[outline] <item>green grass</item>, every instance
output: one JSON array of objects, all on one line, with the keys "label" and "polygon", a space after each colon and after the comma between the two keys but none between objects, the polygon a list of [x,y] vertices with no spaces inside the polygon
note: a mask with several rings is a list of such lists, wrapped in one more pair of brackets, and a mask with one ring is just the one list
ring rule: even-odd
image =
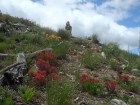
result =
[{"label": "green grass", "polygon": [[62,40],[70,40],[71,34],[67,31],[64,29],[58,29],[57,34],[57,35],[61,37]]},{"label": "green grass", "polygon": [[86,51],[82,56],[81,61],[85,66],[92,69],[92,68],[97,67],[99,66],[101,61],[101,57],[97,54],[94,54],[90,51]]},{"label": "green grass", "polygon": [[48,82],[46,86],[46,92],[47,98],[46,96],[47,104],[50,105],[71,105],[71,100],[73,93],[73,88],[70,82],[68,81],[64,81],[63,79],[59,79],[53,82]]}]

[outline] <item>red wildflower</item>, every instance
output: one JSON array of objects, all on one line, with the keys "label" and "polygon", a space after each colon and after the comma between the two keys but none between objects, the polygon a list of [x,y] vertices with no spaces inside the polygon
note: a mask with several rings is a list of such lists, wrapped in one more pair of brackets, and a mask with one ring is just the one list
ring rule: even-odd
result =
[{"label": "red wildflower", "polygon": [[87,77],[89,75],[87,73],[83,73],[82,75],[81,73],[81,77]]},{"label": "red wildflower", "polygon": [[117,82],[112,80],[113,81],[110,81],[111,86],[114,87],[117,85]]},{"label": "red wildflower", "polygon": [[116,81],[110,80],[111,81],[107,81],[104,83],[106,87],[108,92],[113,93],[115,92],[115,89],[118,83]]},{"label": "red wildflower", "polygon": [[28,74],[30,75],[28,76],[35,76],[35,72],[33,70],[29,70]]},{"label": "red wildflower", "polygon": [[37,74],[35,77],[35,80],[40,80],[42,76],[41,74]]},{"label": "red wildflower", "polygon": [[45,78],[45,81],[48,81],[48,78]]},{"label": "red wildflower", "polygon": [[117,84],[117,82],[112,80],[108,81],[106,81],[105,84],[105,86],[115,87]]},{"label": "red wildflower", "polygon": [[89,75],[87,73],[83,73],[82,75],[81,73],[81,81],[89,81]]},{"label": "red wildflower", "polygon": [[104,83],[106,87],[107,86],[110,84],[109,81],[107,81]]},{"label": "red wildflower", "polygon": [[53,73],[56,69],[56,67],[54,65],[52,68],[51,66],[51,70]]},{"label": "red wildflower", "polygon": [[122,77],[126,83],[128,81],[129,77],[127,74],[124,74]]},{"label": "red wildflower", "polygon": [[91,82],[96,82],[96,80],[97,79],[93,78],[92,77]]},{"label": "red wildflower", "polygon": [[46,70],[42,70],[42,74],[46,74]]},{"label": "red wildflower", "polygon": [[54,73],[52,73],[53,78],[56,79],[59,77],[58,74]]},{"label": "red wildflower", "polygon": [[122,73],[118,72],[117,75],[119,77],[121,77]]}]

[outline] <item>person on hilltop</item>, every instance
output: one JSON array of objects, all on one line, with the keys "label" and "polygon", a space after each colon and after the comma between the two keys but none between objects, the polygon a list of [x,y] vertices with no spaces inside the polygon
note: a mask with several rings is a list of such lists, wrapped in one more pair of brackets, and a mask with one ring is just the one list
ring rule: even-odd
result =
[{"label": "person on hilltop", "polygon": [[67,21],[66,24],[65,29],[69,31],[72,37],[72,32],[71,34],[72,30],[72,26],[71,26],[69,21]]}]

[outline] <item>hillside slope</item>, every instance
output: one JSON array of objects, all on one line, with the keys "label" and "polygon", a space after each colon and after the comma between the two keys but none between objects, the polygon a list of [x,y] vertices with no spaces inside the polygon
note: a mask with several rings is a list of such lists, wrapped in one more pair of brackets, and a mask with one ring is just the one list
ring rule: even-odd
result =
[{"label": "hillside slope", "polygon": [[[26,105],[115,105],[109,101],[113,99],[123,100],[122,101],[129,105],[140,105],[140,56],[130,54],[125,51],[119,49],[117,44],[112,42],[105,45],[99,43],[97,35],[93,35],[92,37],[87,39],[77,38],[70,38],[68,33],[62,29],[57,31],[57,32],[49,28],[39,26],[34,24],[28,20],[20,19],[12,17],[8,15],[3,14],[0,18],[1,25],[0,30],[0,53],[7,54],[16,54],[22,52],[26,53],[30,53],[47,48],[53,48],[52,52],[43,52],[39,55],[27,58],[27,62],[29,67],[29,71],[24,77],[22,83],[19,84],[15,83],[9,86],[1,86],[0,103],[7,105]],[[12,57],[8,58],[4,57],[0,57],[0,70],[12,64],[16,61],[16,57]],[[41,72],[38,70],[45,71],[42,75],[41,80],[38,77],[38,81],[36,78],[38,72]],[[42,58],[42,65],[47,65],[47,67],[42,69],[37,63]],[[31,75],[31,69],[33,73],[37,74]],[[44,53],[47,55],[39,56]],[[21,27],[21,23],[24,25],[24,27]],[[9,24],[5,21],[8,19]],[[44,84],[44,78],[45,77],[46,81]],[[4,101],[8,100],[9,104]],[[49,71],[49,75],[45,73]],[[54,71],[51,71],[51,66]],[[32,23],[31,25],[27,23]],[[122,104],[117,104],[118,105]]]}]

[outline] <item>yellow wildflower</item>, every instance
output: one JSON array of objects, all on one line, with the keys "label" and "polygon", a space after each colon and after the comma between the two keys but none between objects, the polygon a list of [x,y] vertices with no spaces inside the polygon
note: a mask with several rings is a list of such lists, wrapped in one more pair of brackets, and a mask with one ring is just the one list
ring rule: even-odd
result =
[{"label": "yellow wildflower", "polygon": [[48,35],[50,34],[46,34],[46,37],[50,36]]},{"label": "yellow wildflower", "polygon": [[61,37],[59,36],[55,37],[58,39],[61,39]]}]

